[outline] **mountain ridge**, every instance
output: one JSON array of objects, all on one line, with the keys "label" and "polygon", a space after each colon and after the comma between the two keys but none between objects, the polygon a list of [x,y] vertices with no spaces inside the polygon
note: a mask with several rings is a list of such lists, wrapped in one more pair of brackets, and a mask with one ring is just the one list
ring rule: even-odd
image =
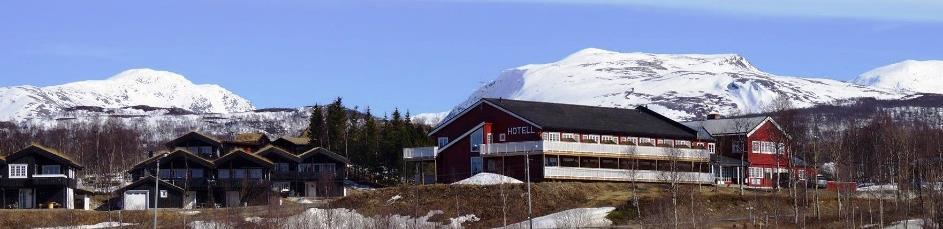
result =
[{"label": "mountain ridge", "polygon": [[700,119],[710,112],[728,115],[759,112],[765,110],[778,96],[793,101],[795,107],[809,107],[815,105],[833,103],[844,99],[872,97],[878,99],[900,99],[918,92],[908,90],[899,90],[862,83],[854,83],[823,78],[783,76],[761,71],[742,56],[737,54],[661,54],[634,52],[624,53],[594,48],[587,48],[566,56],[558,61],[544,64],[529,64],[505,70],[495,79],[477,89],[463,102],[453,108],[445,119],[449,119],[481,98],[488,97],[600,106],[629,108],[639,105],[647,105],[654,110],[674,119],[683,120]]},{"label": "mountain ridge", "polygon": [[0,88],[0,120],[7,121],[46,117],[51,118],[67,108],[79,106],[90,106],[106,108],[118,108],[142,105],[155,107],[178,108],[198,113],[228,113],[254,110],[255,108],[249,101],[218,85],[210,84],[195,84],[181,75],[172,72],[142,68],[125,70],[104,80],[89,80],[42,87],[27,85]]}]

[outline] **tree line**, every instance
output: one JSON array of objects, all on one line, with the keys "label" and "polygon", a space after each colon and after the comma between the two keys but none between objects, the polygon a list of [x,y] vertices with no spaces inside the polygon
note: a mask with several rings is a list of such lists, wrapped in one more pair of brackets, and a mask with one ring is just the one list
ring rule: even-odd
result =
[{"label": "tree line", "polygon": [[409,112],[402,114],[397,107],[389,116],[385,115],[381,118],[375,117],[369,106],[361,111],[356,107],[349,109],[344,105],[341,97],[337,97],[328,105],[315,105],[312,110],[308,129],[304,133],[314,144],[346,156],[353,164],[354,168],[379,177],[378,179],[388,182],[397,182],[403,174],[403,166],[402,149],[412,147],[427,146],[433,143],[427,135],[432,127],[414,123]]}]

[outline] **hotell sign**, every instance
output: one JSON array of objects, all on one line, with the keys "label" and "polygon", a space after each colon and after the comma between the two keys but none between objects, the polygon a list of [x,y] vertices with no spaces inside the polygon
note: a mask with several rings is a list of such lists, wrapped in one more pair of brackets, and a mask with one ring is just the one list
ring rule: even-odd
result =
[{"label": "hotell sign", "polygon": [[513,135],[528,134],[532,134],[537,133],[534,131],[534,127],[528,126],[522,126],[520,127],[509,127],[507,131],[508,135]]}]

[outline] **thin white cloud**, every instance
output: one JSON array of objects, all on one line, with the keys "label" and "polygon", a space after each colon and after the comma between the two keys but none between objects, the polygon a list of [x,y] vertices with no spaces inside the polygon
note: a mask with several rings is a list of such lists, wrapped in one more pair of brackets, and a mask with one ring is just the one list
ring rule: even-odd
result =
[{"label": "thin white cloud", "polygon": [[629,5],[635,5],[668,8],[699,10],[727,13],[776,16],[820,17],[852,18],[897,21],[910,21],[943,22],[943,1],[937,0],[656,0],[652,1],[646,0],[477,0],[465,1],[468,2],[504,2],[537,3],[578,4]]}]

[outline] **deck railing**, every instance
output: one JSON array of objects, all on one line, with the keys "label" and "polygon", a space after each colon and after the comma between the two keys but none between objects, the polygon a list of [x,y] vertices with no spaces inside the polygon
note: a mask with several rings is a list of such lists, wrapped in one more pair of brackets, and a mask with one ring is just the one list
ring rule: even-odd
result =
[{"label": "deck railing", "polygon": [[645,182],[669,182],[674,181],[680,183],[688,183],[709,184],[714,182],[714,178],[711,173],[689,172],[677,172],[644,170],[630,170],[616,169],[594,168],[566,167],[544,167],[544,178],[551,179],[588,180],[632,181]]},{"label": "deck railing", "polygon": [[411,160],[430,159],[435,158],[438,152],[438,147],[418,147],[414,148],[403,148],[403,155],[404,159]]},{"label": "deck railing", "polygon": [[655,157],[668,158],[675,158],[708,159],[710,154],[708,150],[704,149],[690,148],[681,148],[646,146],[626,145],[595,143],[563,142],[561,141],[529,141],[525,142],[516,142],[483,144],[481,147],[481,154],[494,156],[509,155],[538,154],[551,152],[572,153],[605,154],[620,156]]}]

